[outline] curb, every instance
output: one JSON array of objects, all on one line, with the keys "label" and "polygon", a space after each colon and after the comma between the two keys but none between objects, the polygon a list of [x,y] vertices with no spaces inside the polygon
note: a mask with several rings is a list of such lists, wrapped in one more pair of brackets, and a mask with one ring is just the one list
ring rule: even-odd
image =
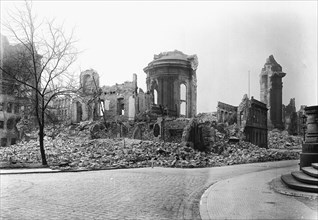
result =
[{"label": "curb", "polygon": [[289,196],[299,197],[303,197],[308,198],[312,200],[317,200],[318,198],[318,194],[307,192],[300,191],[289,188],[281,181],[281,177],[278,177],[269,182],[270,189],[274,190],[277,194],[278,193]]},{"label": "curb", "polygon": [[4,172],[3,171],[1,168],[0,170],[0,175],[11,175],[28,174],[38,174],[53,173],[57,173],[62,171],[60,170],[38,170],[32,169],[32,171],[28,171],[26,170],[24,171],[20,170],[16,172],[12,172],[11,170],[11,172],[8,170],[4,170],[9,172],[2,173]]},{"label": "curb", "polygon": [[[37,170],[36,172],[36,169],[44,169],[42,168],[27,168],[15,169],[17,168],[11,169],[0,169],[0,175],[9,175],[28,174],[34,174],[53,173],[67,173],[84,172],[99,171],[112,170],[129,169],[148,168],[152,168],[150,167],[108,167],[110,168],[96,169],[87,169],[69,170],[63,170],[46,168],[51,170]],[[13,171],[16,170],[20,170],[16,172],[10,172],[9,171]],[[8,172],[2,173],[3,170],[8,171]],[[32,171],[26,171],[28,170],[34,170]],[[24,169],[25,171],[21,170]]]},{"label": "curb", "polygon": [[209,213],[208,215],[207,203],[208,197],[210,193],[213,189],[213,188],[219,184],[222,180],[220,181],[213,182],[203,194],[201,197],[200,201],[200,205],[199,210],[200,216],[202,220],[207,220],[211,219]]}]

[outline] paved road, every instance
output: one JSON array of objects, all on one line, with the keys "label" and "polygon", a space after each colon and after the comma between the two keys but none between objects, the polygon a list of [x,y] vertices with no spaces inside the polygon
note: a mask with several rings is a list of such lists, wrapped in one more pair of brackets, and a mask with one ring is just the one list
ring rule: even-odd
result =
[{"label": "paved road", "polygon": [[192,169],[163,168],[155,167],[154,169],[148,168],[68,173],[38,174],[1,175],[0,210],[1,208],[0,219],[124,219],[200,219],[199,208],[200,199],[204,191],[215,182],[254,172],[275,169],[279,167],[289,167],[293,170],[297,169],[298,161],[287,161],[251,164],[212,168]]}]

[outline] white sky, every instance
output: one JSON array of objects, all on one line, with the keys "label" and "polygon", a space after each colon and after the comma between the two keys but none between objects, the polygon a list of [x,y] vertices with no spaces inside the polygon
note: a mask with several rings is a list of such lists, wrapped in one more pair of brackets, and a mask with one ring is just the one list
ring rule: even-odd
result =
[{"label": "white sky", "polygon": [[[100,85],[111,85],[132,79],[132,73],[138,74],[138,86],[145,91],[146,74],[142,71],[152,59],[154,54],[177,49],[189,55],[197,54],[199,61],[197,73],[198,97],[198,113],[216,111],[217,100],[234,105],[239,105],[244,94],[248,92],[248,73],[250,69],[251,83],[251,96],[259,100],[260,91],[259,75],[267,57],[272,54],[287,74],[283,79],[283,103],[288,105],[290,98],[296,97],[297,110],[302,105],[318,105],[317,83],[317,1],[204,1],[200,2],[188,1],[154,1],[150,2],[140,1],[122,1],[118,2],[104,1],[35,1],[33,4],[38,16],[51,18],[56,17],[58,22],[65,22],[65,27],[70,29],[75,26],[75,34],[78,41],[77,46],[82,52],[73,68],[78,72],[91,68],[96,69],[100,76]],[[21,7],[21,2],[1,1],[1,18],[5,18],[8,9],[13,9],[14,5]]]}]

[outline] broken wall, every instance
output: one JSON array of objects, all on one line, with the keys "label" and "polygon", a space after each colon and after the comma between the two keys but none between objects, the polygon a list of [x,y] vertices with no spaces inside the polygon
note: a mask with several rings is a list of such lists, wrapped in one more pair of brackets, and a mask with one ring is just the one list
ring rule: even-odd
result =
[{"label": "broken wall", "polygon": [[[24,86],[18,83],[10,76],[0,70],[0,146],[4,147],[15,143],[19,138],[19,132],[16,126],[21,117],[32,118],[31,107],[31,99],[35,92]],[[11,45],[5,36],[1,35],[0,46],[0,62],[1,67],[8,72],[12,72],[13,74],[18,73],[20,77],[24,78],[29,84],[34,85],[34,80],[29,78],[29,72],[24,70],[30,65],[30,56],[27,52],[25,46],[21,44]],[[23,69],[20,68],[22,64]]]},{"label": "broken wall", "polygon": [[252,143],[261,147],[267,148],[268,143],[267,130],[267,109],[265,104],[251,97],[251,100],[245,94],[242,101],[238,107],[237,118],[237,125],[241,132],[244,133],[244,140]]},{"label": "broken wall", "polygon": [[99,75],[96,70],[90,69],[82,72],[81,71],[80,78],[81,92],[85,95],[94,95],[94,93],[97,93],[99,89]]},{"label": "broken wall", "polygon": [[111,86],[103,86],[101,89],[101,94],[99,98],[103,104],[102,105],[104,109],[104,113],[106,120],[115,120],[119,118],[126,120],[134,120],[138,110],[136,107],[139,101],[137,91],[137,76],[135,73],[133,76],[133,81],[127,81],[122,84],[118,84]]},{"label": "broken wall", "polygon": [[296,111],[295,102],[295,98],[291,98],[293,99],[290,99],[290,103],[286,106],[283,105],[283,110],[284,124],[285,130],[287,130],[290,135],[296,135],[298,132],[298,116]]},{"label": "broken wall", "polygon": [[236,123],[237,107],[235,106],[230,105],[222,102],[218,102],[217,109],[217,121],[220,123],[227,123],[231,125],[231,124]]}]

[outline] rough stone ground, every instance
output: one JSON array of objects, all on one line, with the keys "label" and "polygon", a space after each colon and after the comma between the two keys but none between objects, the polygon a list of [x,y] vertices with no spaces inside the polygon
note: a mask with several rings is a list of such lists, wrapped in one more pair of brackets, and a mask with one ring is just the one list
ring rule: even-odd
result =
[{"label": "rough stone ground", "polygon": [[84,172],[74,172],[50,174],[6,175],[1,175],[1,186],[0,199],[1,219],[161,219],[200,219],[199,208],[200,199],[205,189],[217,181],[253,172],[297,165],[298,161],[279,161],[281,162],[258,163],[221,167],[194,169],[166,168],[157,167],[153,168],[127,169]]}]

